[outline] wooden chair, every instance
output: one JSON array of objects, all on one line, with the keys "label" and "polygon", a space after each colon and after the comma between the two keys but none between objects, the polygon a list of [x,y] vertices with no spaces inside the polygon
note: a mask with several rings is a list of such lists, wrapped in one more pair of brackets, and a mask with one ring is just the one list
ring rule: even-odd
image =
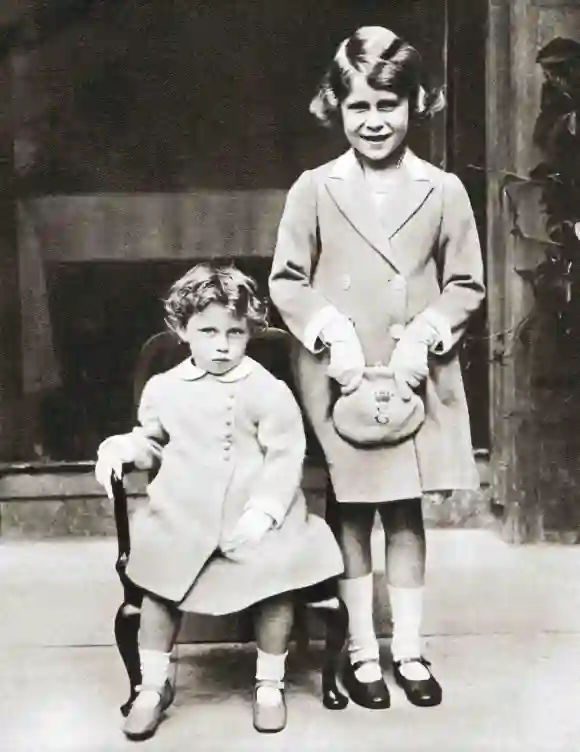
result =
[{"label": "wooden chair", "polygon": [[[338,595],[335,581],[331,580],[298,592],[296,623],[297,640],[304,649],[308,644],[307,614],[315,613],[324,621],[326,636],[322,672],[322,704],[329,709],[342,709],[348,705],[348,698],[338,689],[337,678],[341,655],[346,639],[348,620],[346,607]],[[130,541],[127,497],[123,482],[113,477],[114,509],[118,546],[116,569],[123,588],[123,599],[115,618],[115,635],[117,646],[127,672],[130,688],[128,700],[120,707],[124,716],[129,713],[141,681],[138,638],[142,592],[125,574],[130,554]],[[134,373],[134,401],[138,404],[141,392],[147,380],[154,374],[171,368],[187,356],[187,351],[170,332],[164,332],[155,335],[146,341],[141,350]],[[283,330],[271,328],[252,340],[247,354],[260,362],[279,378],[288,382],[290,335]],[[331,528],[335,529],[333,516],[334,506],[330,497],[327,501],[326,518]]]}]

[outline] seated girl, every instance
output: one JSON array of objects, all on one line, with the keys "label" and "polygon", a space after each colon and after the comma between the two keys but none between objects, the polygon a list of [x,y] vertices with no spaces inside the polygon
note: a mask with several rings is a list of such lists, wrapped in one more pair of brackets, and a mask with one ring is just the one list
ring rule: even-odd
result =
[{"label": "seated girl", "polygon": [[111,476],[122,477],[125,463],[157,472],[148,489],[148,503],[134,513],[131,522],[132,550],[126,575],[144,591],[139,638],[143,685],[122,728],[127,737],[136,740],[153,736],[172,697],[168,677],[170,656],[184,612],[219,615],[254,607],[257,655],[253,708],[254,727],[261,732],[278,732],[287,724],[284,685],[285,662],[293,617],[293,592],[339,574],[343,568],[341,553],[328,526],[320,517],[308,514],[300,487],[305,444],[301,413],[288,387],[245,354],[250,336],[266,326],[265,307],[256,294],[255,282],[233,266],[200,265],[190,270],[173,285],[165,302],[167,324],[190,349],[191,356],[170,371],[153,376],[144,387],[138,412],[139,424],[129,433],[107,438],[99,447],[96,477],[112,496]]}]

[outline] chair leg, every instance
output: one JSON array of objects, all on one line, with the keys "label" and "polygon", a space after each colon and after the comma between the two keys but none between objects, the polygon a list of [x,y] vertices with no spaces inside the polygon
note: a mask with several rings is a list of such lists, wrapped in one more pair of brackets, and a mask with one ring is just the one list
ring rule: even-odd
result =
[{"label": "chair leg", "polygon": [[314,612],[320,615],[324,622],[326,633],[323,668],[322,673],[322,698],[324,707],[333,710],[342,710],[348,705],[348,697],[342,693],[338,686],[337,680],[341,664],[342,652],[347,639],[348,625],[348,612],[342,600],[335,596],[322,601],[308,603]]},{"label": "chair leg", "polygon": [[[336,578],[329,583],[332,596],[330,600],[332,606],[322,609],[322,614],[325,622],[326,632],[325,654],[322,678],[323,705],[328,709],[337,710],[344,709],[349,703],[348,697],[339,690],[337,679],[340,669],[342,653],[347,640],[348,632],[348,612],[346,606],[338,594],[338,586]],[[335,537],[339,528],[340,520],[338,509],[338,503],[331,483],[328,480],[326,490],[325,518]]]},{"label": "chair leg", "polygon": [[296,599],[295,606],[294,616],[293,635],[297,650],[300,655],[305,655],[308,653],[310,641],[308,625],[307,608],[305,603],[300,599]]},{"label": "chair leg", "polygon": [[348,627],[348,612],[344,603],[337,595],[337,581],[333,578],[306,589],[303,593],[303,600],[308,610],[317,615],[323,622],[325,626],[325,644],[322,674],[322,687],[323,705],[328,709],[339,710],[345,708],[348,704],[348,697],[342,693],[338,686],[337,681],[340,670],[343,649],[347,641]]},{"label": "chair leg", "polygon": [[116,643],[128,676],[130,687],[129,699],[120,707],[122,715],[127,716],[137,695],[137,688],[142,682],[138,642],[138,635],[140,623],[140,613],[138,605],[128,601],[124,601],[117,611],[114,628]]}]

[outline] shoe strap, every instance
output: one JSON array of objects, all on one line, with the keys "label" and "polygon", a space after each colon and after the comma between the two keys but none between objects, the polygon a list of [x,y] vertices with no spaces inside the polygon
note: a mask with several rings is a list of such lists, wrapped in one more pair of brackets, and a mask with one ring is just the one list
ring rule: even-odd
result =
[{"label": "shoe strap", "polygon": [[418,663],[422,665],[427,668],[431,666],[431,662],[421,656],[417,657],[406,657],[394,662],[397,667],[408,664],[413,663]]},{"label": "shoe strap", "polygon": [[357,671],[361,666],[368,664],[376,664],[380,667],[380,663],[378,659],[374,658],[367,658],[359,660],[355,662],[351,663],[352,669],[353,671]]},{"label": "shoe strap", "polygon": [[269,687],[277,689],[283,692],[284,688],[284,681],[278,680],[261,679],[255,681],[255,688],[257,689],[261,687]]}]

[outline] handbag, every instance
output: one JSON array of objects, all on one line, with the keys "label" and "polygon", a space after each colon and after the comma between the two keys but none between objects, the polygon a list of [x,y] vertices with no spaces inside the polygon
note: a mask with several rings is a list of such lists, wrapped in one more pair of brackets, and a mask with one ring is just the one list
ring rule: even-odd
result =
[{"label": "handbag", "polygon": [[365,367],[362,381],[357,389],[350,394],[339,396],[332,410],[332,420],[336,431],[343,439],[356,446],[367,447],[396,444],[412,436],[418,431],[425,419],[425,409],[423,401],[419,395],[414,392],[403,395],[395,379],[384,365]]}]

